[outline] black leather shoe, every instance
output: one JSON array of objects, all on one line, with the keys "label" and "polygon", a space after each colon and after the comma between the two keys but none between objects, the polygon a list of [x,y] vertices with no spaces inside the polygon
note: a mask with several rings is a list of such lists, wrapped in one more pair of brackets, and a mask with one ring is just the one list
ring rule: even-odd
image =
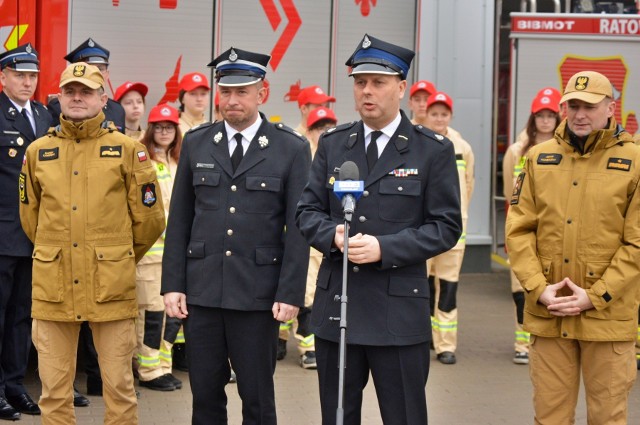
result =
[{"label": "black leather shoe", "polygon": [[440,363],[449,365],[451,364],[455,364],[456,362],[456,357],[454,353],[452,352],[446,351],[441,353],[437,354],[437,358]]},{"label": "black leather shoe", "polygon": [[25,393],[15,396],[7,396],[7,401],[18,411],[25,414],[34,415],[40,415],[41,413],[40,409],[37,404],[31,398],[27,393]]},{"label": "black leather shoe", "polygon": [[172,374],[165,374],[166,379],[174,385],[175,389],[182,389],[183,385],[182,381],[177,378]]},{"label": "black leather shoe", "polygon": [[174,384],[168,377],[168,375],[164,375],[148,381],[139,380],[140,386],[148,388],[152,390],[159,391],[174,391],[176,388]]},{"label": "black leather shoe", "polygon": [[74,387],[73,397],[73,402],[74,406],[79,407],[84,407],[89,405],[90,404],[90,400],[83,395]]},{"label": "black leather shoe", "polygon": [[278,361],[283,359],[286,357],[287,351],[287,340],[286,340],[279,338],[278,341],[276,358]]},{"label": "black leather shoe", "polygon": [[21,415],[14,407],[10,405],[8,401],[4,397],[0,397],[0,419],[5,420],[19,420]]},{"label": "black leather shoe", "polygon": [[102,396],[103,394],[103,383],[101,378],[96,378],[88,376],[87,379],[87,394],[93,396]]}]

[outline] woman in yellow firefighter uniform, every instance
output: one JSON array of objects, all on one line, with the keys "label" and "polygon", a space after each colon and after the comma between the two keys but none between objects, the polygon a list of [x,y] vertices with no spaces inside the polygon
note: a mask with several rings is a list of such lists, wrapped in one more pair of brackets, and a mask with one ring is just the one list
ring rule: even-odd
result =
[{"label": "woman in yellow firefighter uniform", "polygon": [[524,329],[531,334],[529,356],[536,424],[566,425],[575,423],[575,413],[581,378],[584,383],[588,424],[627,424],[628,397],[637,375],[634,347],[636,341],[640,268],[640,149],[614,118],[616,105],[611,82],[602,74],[592,71],[582,71],[569,78],[561,103],[566,102],[566,118],[555,131],[554,138],[531,148],[514,188],[506,224],[506,240],[512,267],[525,291]]},{"label": "woman in yellow firefighter uniform", "polygon": [[[507,149],[503,161],[503,189],[505,198],[510,201],[516,179],[522,170],[526,154],[531,147],[552,138],[555,130],[561,120],[559,112],[559,104],[560,96],[555,96],[551,93],[546,94],[542,91],[532,100],[531,111],[524,132],[525,136],[514,143]],[[512,362],[519,364],[529,364],[529,333],[523,330],[524,290],[514,274],[511,270],[511,291],[515,306],[515,354]]]},{"label": "woman in yellow firefighter uniform", "polygon": [[135,284],[135,264],[153,244],[165,227],[164,211],[155,172],[144,146],[119,132],[105,117],[102,109],[107,102],[102,75],[97,67],[80,62],[68,66],[61,75],[59,99],[62,111],[59,125],[28,147],[19,179],[20,219],[25,233],[34,244],[32,286],[33,341],[38,351],[39,374],[42,382],[42,393],[39,401],[44,425],[69,425],[75,423],[72,386],[75,374],[78,337],[82,322],[89,322],[98,356],[104,389],[105,414],[104,423],[110,425],[137,424],[137,404],[130,362],[136,346],[135,327],[137,308]]},{"label": "woman in yellow firefighter uniform", "polygon": [[459,179],[461,198],[461,209],[463,225],[463,232],[458,242],[454,248],[427,261],[431,296],[432,327],[433,343],[439,361],[444,364],[452,364],[456,362],[455,351],[457,347],[457,324],[458,316],[456,298],[459,276],[465,249],[468,209],[474,186],[474,156],[470,145],[456,131],[449,131],[449,126],[452,116],[453,101],[445,92],[435,92],[427,98],[426,127],[450,139],[454,146]]},{"label": "woman in yellow firefighter uniform", "polygon": [[[138,337],[137,352],[139,382],[141,386],[157,391],[169,391],[182,388],[182,382],[172,374],[172,347],[181,325],[180,319],[165,317],[163,298],[160,294],[162,257],[164,249],[164,232],[138,264],[136,274],[136,283],[138,302],[138,310],[137,333]],[[155,168],[158,180],[159,188],[162,194],[164,211],[168,215],[174,175],[177,167],[182,141],[179,125],[179,112],[168,104],[156,105],[149,113],[148,126],[142,141],[149,151],[151,161]]]}]

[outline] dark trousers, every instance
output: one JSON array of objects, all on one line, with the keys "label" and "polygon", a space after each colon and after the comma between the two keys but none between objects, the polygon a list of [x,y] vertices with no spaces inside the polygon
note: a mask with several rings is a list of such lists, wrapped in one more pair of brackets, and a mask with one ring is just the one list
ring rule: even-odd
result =
[{"label": "dark trousers", "polygon": [[[346,355],[345,383],[343,408],[344,408],[344,425],[361,425],[361,410],[363,390],[367,384],[370,372],[373,379],[384,425],[427,425],[427,408],[425,390],[430,365],[429,342],[416,345],[402,346],[371,346],[348,344]],[[336,411],[338,403],[339,363],[339,344],[315,336],[317,365],[323,425],[334,425],[336,421]]]},{"label": "dark trousers", "polygon": [[0,255],[0,395],[14,396],[26,393],[26,389],[23,384],[28,362],[29,352],[31,345],[31,293],[32,259],[28,257],[14,257]]},{"label": "dark trousers", "polygon": [[185,337],[189,342],[186,346],[189,365],[189,376],[193,399],[192,425],[210,425],[227,424],[227,398],[224,387],[229,382],[230,370],[229,359],[237,376],[238,391],[242,401],[243,425],[276,425],[276,417],[273,376],[275,369],[279,322],[273,319],[272,311],[240,311],[188,305],[189,316],[184,322]]}]

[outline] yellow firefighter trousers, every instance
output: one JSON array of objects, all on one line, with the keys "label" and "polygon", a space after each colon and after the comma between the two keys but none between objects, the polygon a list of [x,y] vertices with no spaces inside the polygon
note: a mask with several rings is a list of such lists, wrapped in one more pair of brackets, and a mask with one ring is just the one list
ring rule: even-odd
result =
[{"label": "yellow firefighter trousers", "polygon": [[[77,345],[81,322],[63,322],[33,319],[32,326],[32,338],[38,353],[38,363],[39,375],[42,382],[42,394],[38,403],[42,413],[42,425],[71,425],[76,423],[73,401],[73,383],[75,378]],[[135,321],[130,319],[102,322],[90,322],[94,343],[97,351],[103,385],[103,395],[105,406],[104,425],[138,425],[137,403],[131,361],[136,344]]]},{"label": "yellow firefighter trousers", "polygon": [[637,372],[635,360],[634,341],[612,342],[596,342],[557,338],[548,338],[531,335],[530,348],[530,375],[534,391],[535,425],[571,425],[575,423],[575,411],[579,390],[581,372],[584,381],[587,409],[587,424],[592,425],[627,425],[628,396],[633,386]]}]

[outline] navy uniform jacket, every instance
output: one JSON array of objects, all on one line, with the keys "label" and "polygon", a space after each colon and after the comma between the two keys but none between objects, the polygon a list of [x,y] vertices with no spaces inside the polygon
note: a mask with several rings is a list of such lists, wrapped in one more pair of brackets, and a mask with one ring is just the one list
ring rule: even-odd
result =
[{"label": "navy uniform jacket", "polygon": [[310,148],[307,142],[283,124],[270,124],[262,114],[263,121],[235,173],[232,168],[224,122],[204,124],[186,133],[172,193],[162,266],[162,293],[173,292],[187,293],[187,304],[247,311],[270,310],[276,301],[303,307],[309,252],[308,246],[295,224],[295,208],[308,178],[310,163]]},{"label": "navy uniform jacket", "polygon": [[51,124],[51,117],[44,105],[31,100],[31,108],[36,126],[35,138],[30,124],[17,110],[4,92],[0,92],[0,255],[19,256],[31,257],[33,246],[22,229],[19,216],[19,198],[18,181],[23,159],[27,148],[34,140],[46,134]]},{"label": "navy uniform jacket", "polygon": [[297,210],[297,222],[307,241],[325,255],[319,271],[311,322],[312,330],[317,336],[335,342],[339,341],[339,322],[329,318],[340,316],[340,302],[333,301],[342,291],[342,253],[333,246],[336,225],[344,222],[341,203],[333,193],[333,181],[338,179],[340,165],[351,160],[358,166],[365,191],[357,203],[350,230],[351,237],[358,233],[373,235],[378,239],[381,250],[381,262],[357,265],[350,262],[348,269],[348,304],[347,343],[366,345],[409,345],[431,340],[428,282],[425,261],[454,247],[462,231],[459,184],[454,148],[449,140],[420,126],[413,126],[403,112],[401,123],[368,175],[362,121],[343,125],[322,135],[312,166],[309,184],[304,191]]},{"label": "navy uniform jacket", "polygon": [[[106,120],[114,123],[114,124],[121,133],[125,133],[125,113],[123,107],[117,102],[109,98],[103,110]],[[60,124],[60,118],[61,110],[59,100],[55,98],[48,103],[47,107],[53,119],[53,125],[54,127]]]}]

